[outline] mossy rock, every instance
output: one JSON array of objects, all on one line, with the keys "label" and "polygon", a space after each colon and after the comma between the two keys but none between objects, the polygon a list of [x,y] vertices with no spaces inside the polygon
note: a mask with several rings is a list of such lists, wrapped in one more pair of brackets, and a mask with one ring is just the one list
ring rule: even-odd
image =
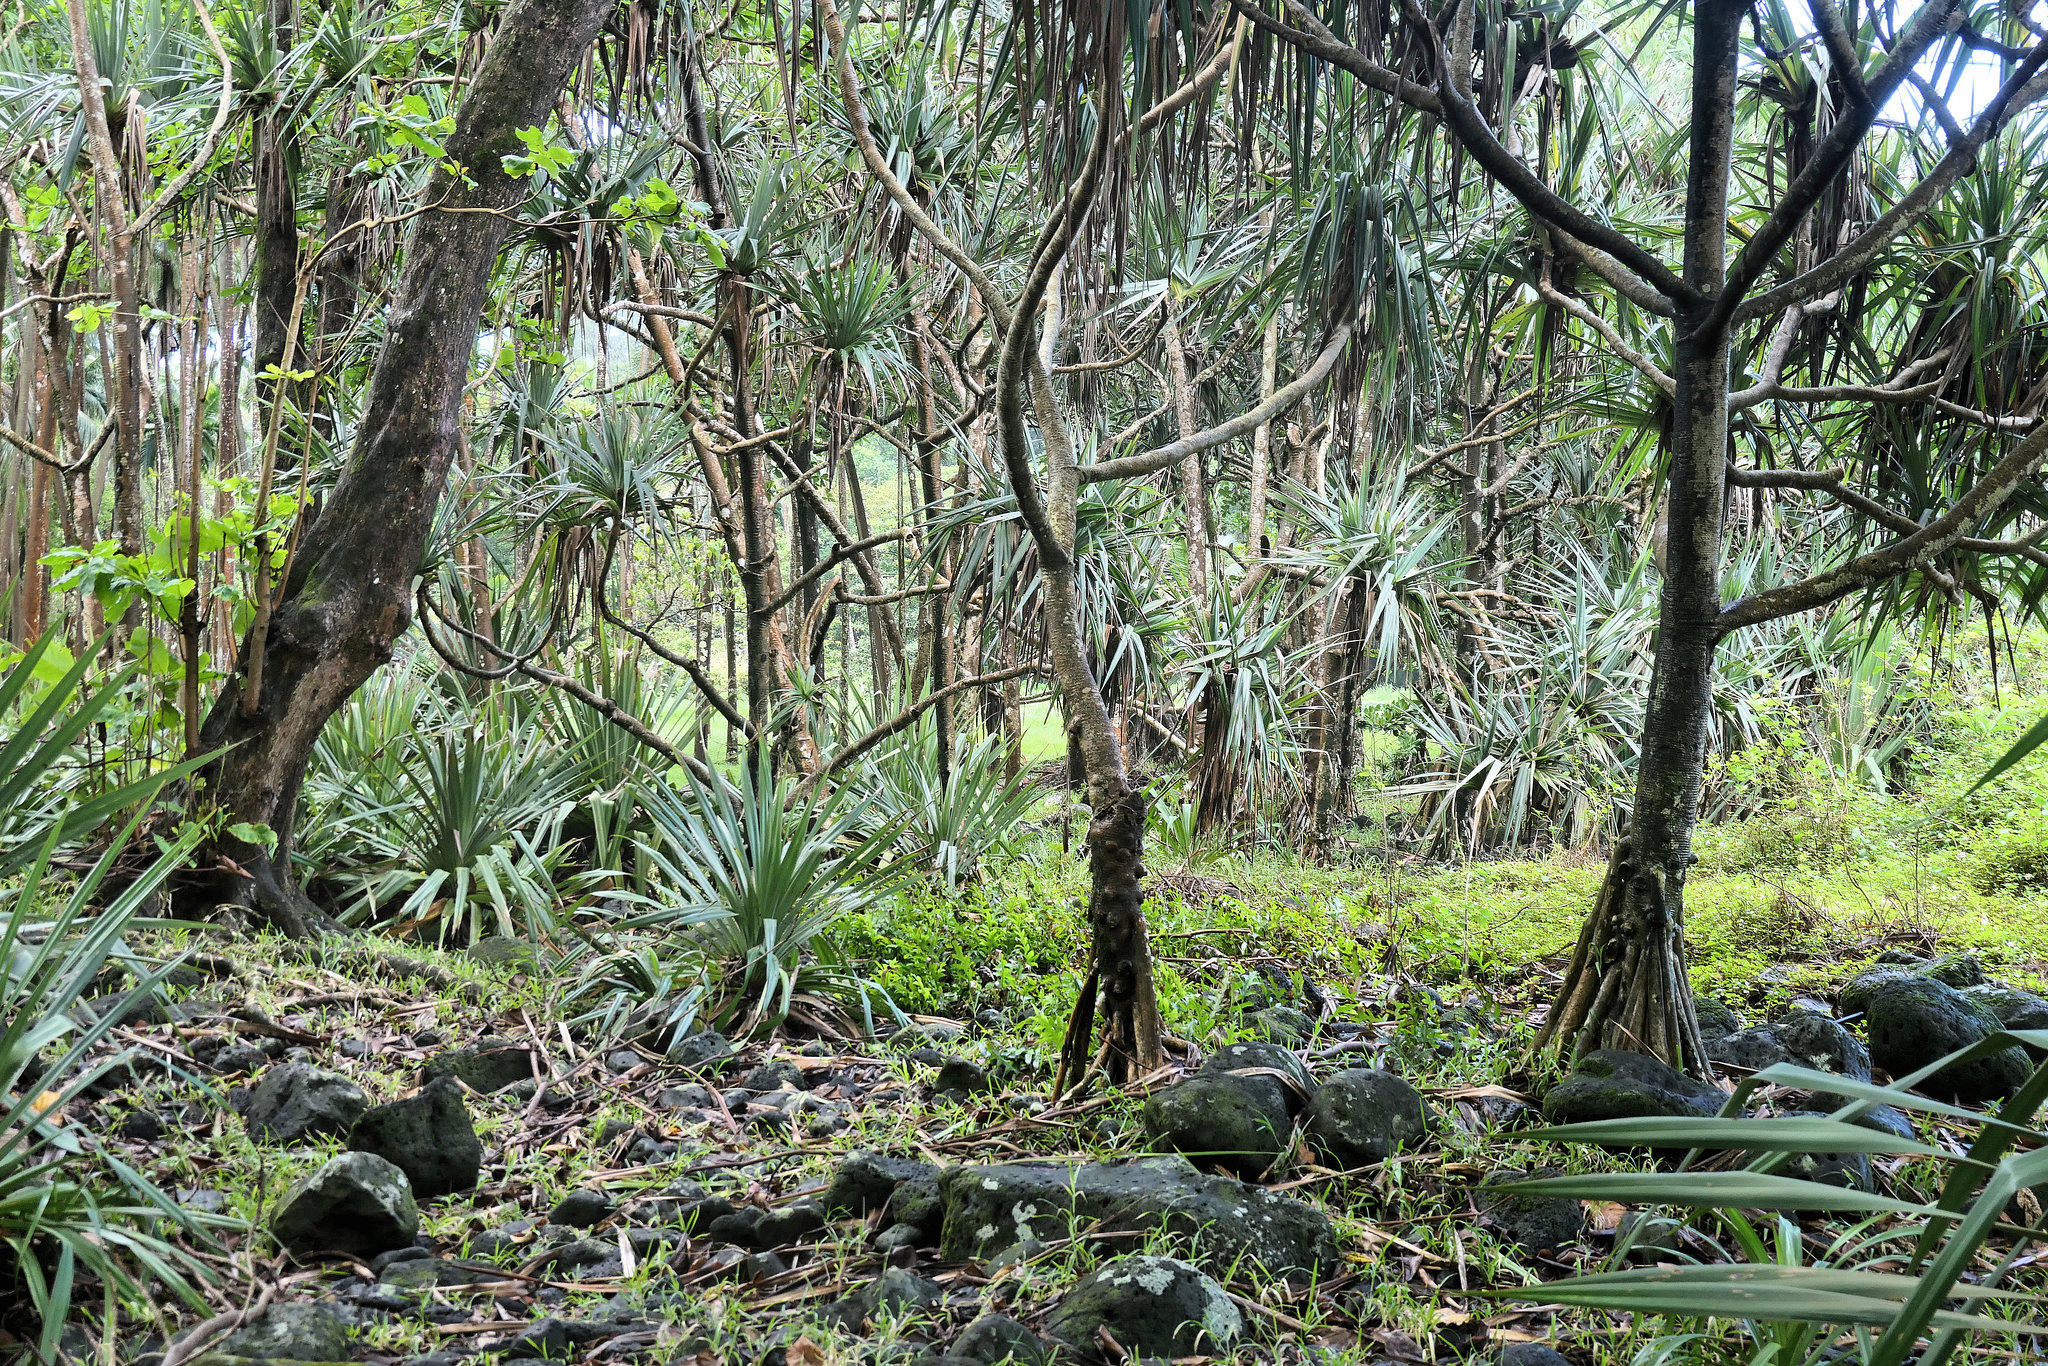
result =
[{"label": "mossy rock", "polygon": [[[1921,977],[1886,983],[1872,997],[1866,1012],[1871,1059],[1895,1078],[1901,1078],[1987,1038],[2003,1027],[1988,1006],[1933,978]],[[1917,1089],[1936,1098],[1974,1106],[2005,1098],[2022,1086],[2032,1071],[2025,1052],[2015,1046],[1974,1060],[1950,1065],[1919,1083]]]}]

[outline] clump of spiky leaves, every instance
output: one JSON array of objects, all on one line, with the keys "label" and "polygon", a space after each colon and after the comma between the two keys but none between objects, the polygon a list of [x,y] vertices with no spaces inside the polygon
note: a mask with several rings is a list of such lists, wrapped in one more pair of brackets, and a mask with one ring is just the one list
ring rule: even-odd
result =
[{"label": "clump of spiky leaves", "polygon": [[942,776],[936,744],[927,727],[865,766],[854,782],[863,826],[893,829],[898,849],[908,857],[921,858],[931,875],[951,893],[978,879],[984,858],[1007,843],[1039,795],[1022,774],[1009,776],[1002,761],[1000,738],[988,736],[955,755]]},{"label": "clump of spiky leaves", "polygon": [[677,931],[708,966],[702,1017],[726,1033],[756,1033],[792,1019],[814,1028],[843,1029],[849,1004],[870,1016],[876,990],[839,964],[829,935],[833,924],[885,894],[918,860],[892,856],[901,829],[894,820],[871,825],[856,808],[851,786],[826,795],[800,796],[788,780],[777,778],[765,753],[740,771],[737,785],[692,782],[687,790],[654,788],[647,793],[647,813],[657,834],[645,847],[650,860],[677,895],[676,904],[622,921],[621,929],[654,927]]},{"label": "clump of spiky leaves", "polygon": [[[1919,1095],[1912,1090],[1949,1068],[2018,1047],[2048,1050],[2048,1031],[2000,1032],[1882,1087],[1785,1063],[1766,1068],[1741,1084],[1718,1118],[1624,1118],[1536,1131],[1535,1138],[1755,1154],[1745,1170],[1620,1173],[1516,1183],[1512,1191],[1717,1211],[1746,1261],[1608,1272],[1501,1295],[1687,1319],[1719,1318],[1744,1322],[1763,1359],[1794,1366],[1852,1359],[1864,1366],[1898,1366],[1916,1353],[1921,1366],[1941,1366],[1967,1335],[2040,1335],[2048,1295],[2008,1288],[2007,1283],[2048,1237],[2048,1222],[2025,1228],[2007,1223],[2015,1197],[2048,1181],[2048,1131],[2039,1123],[2048,1091],[2046,1062],[1990,1117]],[[1885,1154],[1919,1158],[1938,1178],[1939,1195],[1902,1198],[1777,1173],[1795,1154]],[[1858,1125],[1855,1121],[1880,1106],[1978,1124],[1978,1135],[1966,1153]],[[1847,1213],[1866,1217],[1806,1262],[1797,1228],[1769,1245],[1745,1211]],[[1770,1084],[1843,1098],[1830,1115],[1739,1118],[1750,1093]],[[1846,1327],[1854,1346],[1839,1342]]]},{"label": "clump of spiky leaves", "polygon": [[[143,906],[196,846],[204,831],[192,825],[110,901],[100,901],[157,791],[191,764],[80,800],[67,799],[28,841],[13,846],[0,867],[20,880],[5,890],[6,912],[0,943],[0,1191],[0,1278],[9,1294],[23,1294],[41,1330],[31,1346],[44,1362],[54,1362],[75,1289],[89,1277],[113,1300],[146,1309],[152,1287],[203,1306],[191,1282],[206,1266],[154,1231],[166,1220],[201,1233],[193,1216],[64,1118],[69,1105],[114,1064],[110,1057],[88,1066],[87,1058],[121,1021],[119,1011],[95,1013],[81,1005],[112,958],[129,958],[122,940]],[[80,731],[106,708],[128,674],[100,687],[73,706],[92,654],[55,678],[37,672],[51,657],[53,636],[44,637],[0,679],[0,715],[20,714],[0,752],[0,792],[13,801],[43,786]],[[137,812],[85,873],[65,887],[51,869],[54,854],[96,830],[124,807]],[[153,990],[167,968],[140,975],[137,990]]]},{"label": "clump of spiky leaves", "polygon": [[471,714],[413,681],[398,677],[365,691],[328,725],[315,747],[305,786],[320,819],[305,823],[314,838],[300,844],[300,861],[318,872],[322,891],[334,899],[344,924],[383,923],[401,933],[464,941],[488,934],[531,934],[551,928],[565,852],[560,835],[578,785],[579,756],[536,723],[515,692],[500,692]]}]

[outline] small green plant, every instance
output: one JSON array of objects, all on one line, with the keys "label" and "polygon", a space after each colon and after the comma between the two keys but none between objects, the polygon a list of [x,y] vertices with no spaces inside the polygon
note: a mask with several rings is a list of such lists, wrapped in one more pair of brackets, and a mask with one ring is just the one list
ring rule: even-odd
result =
[{"label": "small green plant", "polygon": [[893,821],[866,829],[846,787],[824,797],[796,798],[790,782],[775,777],[765,755],[741,771],[738,785],[693,783],[687,792],[656,788],[647,795],[647,811],[658,836],[644,846],[649,858],[680,896],[680,902],[621,922],[622,931],[657,926],[681,931],[710,968],[703,1016],[726,1033],[765,1031],[798,1012],[811,1024],[834,1023],[846,1004],[870,1013],[875,989],[844,968],[834,950],[829,932],[839,920],[883,895],[919,860],[889,857],[900,831]]}]

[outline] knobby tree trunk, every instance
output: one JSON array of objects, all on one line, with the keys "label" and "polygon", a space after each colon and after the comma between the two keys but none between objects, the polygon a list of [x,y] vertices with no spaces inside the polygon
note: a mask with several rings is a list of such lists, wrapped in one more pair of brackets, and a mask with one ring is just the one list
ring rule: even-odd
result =
[{"label": "knobby tree trunk", "polygon": [[[1132,785],[1101,688],[1090,671],[1078,616],[1073,554],[1079,484],[1071,437],[1059,413],[1045,359],[1033,356],[1032,333],[1041,302],[1048,302],[1043,341],[1048,351],[1057,334],[1059,309],[1046,295],[1093,198],[1115,120],[1100,117],[1084,166],[1039,244],[1029,277],[1014,301],[934,222],[893,171],[869,129],[846,31],[833,0],[819,0],[818,17],[835,51],[840,88],[853,138],[871,174],[919,232],[969,279],[1002,336],[995,377],[995,404],[1004,467],[1040,559],[1043,615],[1054,676],[1085,771],[1092,813],[1089,831],[1091,962],[1062,1050],[1055,1093],[1080,1076],[1094,1056],[1095,1016],[1104,1015],[1102,1052],[1112,1082],[1155,1068],[1161,1059],[1161,1029],[1142,902],[1144,798]],[[1041,501],[1025,418],[1028,401],[1043,439],[1047,489]]]},{"label": "knobby tree trunk", "polygon": [[1746,9],[1725,0],[1698,6],[1694,30],[1693,119],[1685,228],[1684,278],[1702,297],[1677,309],[1667,544],[1656,649],[1629,834],[1618,846],[1560,993],[1537,1042],[1579,1052],[1607,1046],[1647,1053],[1697,1074],[1710,1077],[1686,972],[1683,891],[1690,865],[1712,702],[1713,655],[1720,633],[1720,563],[1728,428],[1730,325],[1713,317],[1726,270],[1726,225],[1735,100],[1738,32]]},{"label": "knobby tree trunk", "polygon": [[272,850],[223,836],[221,870],[195,891],[252,908],[283,932],[304,935],[322,922],[319,912],[294,884],[289,864],[294,810],[309,753],[325,722],[390,655],[412,617],[414,577],[457,446],[460,398],[473,356],[489,279],[527,187],[504,171],[501,157],[520,151],[519,130],[541,125],[611,7],[611,0],[513,0],[501,17],[486,58],[462,101],[446,151],[467,173],[467,182],[437,170],[422,197],[440,206],[415,220],[348,465],[297,549],[268,632],[259,695],[246,715],[242,695],[254,642],[244,642],[243,672],[228,682],[202,728],[201,749],[227,751],[201,775],[205,793],[230,821],[262,822],[278,837]]}]

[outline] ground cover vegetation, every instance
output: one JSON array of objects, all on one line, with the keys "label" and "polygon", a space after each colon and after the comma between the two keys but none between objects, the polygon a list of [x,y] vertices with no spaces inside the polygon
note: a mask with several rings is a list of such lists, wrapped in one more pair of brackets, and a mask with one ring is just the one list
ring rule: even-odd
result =
[{"label": "ground cover vegetation", "polygon": [[638,1],[22,0],[0,39],[0,830],[0,1350],[51,1364],[521,1360],[976,1366],[1064,1359],[1801,1365],[2032,1359],[2048,1340],[2048,693],[2046,11],[2038,4],[1259,3],[705,6]]}]

